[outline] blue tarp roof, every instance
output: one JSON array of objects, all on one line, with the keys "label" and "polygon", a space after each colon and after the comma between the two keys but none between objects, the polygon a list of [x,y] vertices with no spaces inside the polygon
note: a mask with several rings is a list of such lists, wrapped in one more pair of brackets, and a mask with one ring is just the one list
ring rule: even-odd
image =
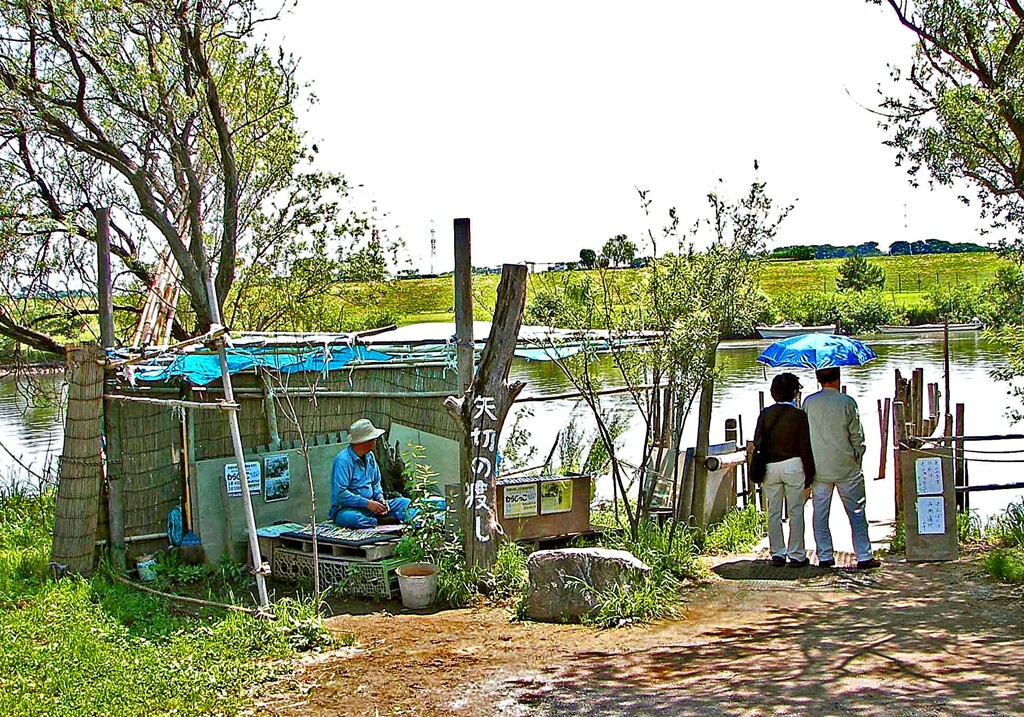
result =
[{"label": "blue tarp roof", "polygon": [[[361,347],[339,347],[330,349],[326,362],[323,349],[315,349],[303,354],[281,353],[268,349],[227,349],[228,373],[233,374],[256,367],[266,367],[285,373],[295,373],[313,371],[324,373],[341,368],[354,360],[367,361],[390,361],[392,357],[384,353]],[[178,378],[183,379],[193,385],[206,385],[222,378],[218,355],[205,354],[187,354],[178,357],[167,366],[139,368],[134,375],[137,380],[151,382],[168,381]]]}]

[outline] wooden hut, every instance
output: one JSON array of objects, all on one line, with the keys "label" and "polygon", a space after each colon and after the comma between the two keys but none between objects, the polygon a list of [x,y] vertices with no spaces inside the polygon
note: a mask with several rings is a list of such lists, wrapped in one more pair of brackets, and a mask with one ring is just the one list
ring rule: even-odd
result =
[{"label": "wooden hut", "polygon": [[[113,525],[120,525],[129,559],[167,546],[168,516],[179,505],[186,525],[201,539],[207,559],[243,558],[247,529],[229,473],[236,462],[227,419],[223,410],[224,391],[219,377],[205,384],[187,369],[217,355],[199,343],[135,356],[103,358],[96,350],[87,352],[90,359],[70,363],[74,387],[77,374],[93,385],[80,389],[90,408],[68,412],[67,441],[84,444],[94,455],[99,436],[81,436],[83,425],[91,435],[101,426],[106,461],[79,462],[61,477],[55,534],[54,560],[84,574],[92,570]],[[309,491],[301,439],[305,438],[318,501],[318,519],[326,519],[330,496],[330,466],[337,453],[347,445],[347,427],[363,416],[394,435],[457,442],[457,426],[443,407],[444,397],[460,393],[453,351],[444,345],[429,347],[378,346],[385,359],[365,359],[356,337],[345,335],[243,335],[235,340],[235,356],[258,356],[251,366],[231,371],[245,461],[262,474],[270,457],[278,475],[283,464],[291,481],[287,489],[249,481],[258,526],[285,520],[308,523]],[[333,360],[345,350],[356,355],[348,361]],[[94,370],[97,359],[105,365],[102,372]],[[177,371],[184,356],[191,363]],[[78,455],[65,445],[65,456]],[[102,393],[94,384],[102,379]]]}]

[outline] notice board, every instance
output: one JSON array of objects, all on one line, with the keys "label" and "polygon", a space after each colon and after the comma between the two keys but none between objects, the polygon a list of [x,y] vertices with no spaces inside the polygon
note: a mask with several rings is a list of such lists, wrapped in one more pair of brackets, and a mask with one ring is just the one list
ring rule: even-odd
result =
[{"label": "notice board", "polygon": [[959,555],[956,516],[956,508],[952,453],[950,448],[939,447],[924,449],[900,451],[904,516],[906,560],[911,561],[940,561],[957,559]]}]

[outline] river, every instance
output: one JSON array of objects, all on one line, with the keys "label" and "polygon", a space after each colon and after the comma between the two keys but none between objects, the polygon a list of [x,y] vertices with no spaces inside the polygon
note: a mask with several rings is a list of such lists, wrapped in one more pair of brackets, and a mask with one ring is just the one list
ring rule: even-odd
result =
[{"label": "river", "polygon": [[[885,480],[876,481],[881,445],[876,401],[893,395],[894,370],[899,367],[907,377],[915,366],[925,368],[925,381],[943,383],[943,343],[940,337],[889,336],[864,337],[879,357],[864,367],[844,369],[843,380],[849,394],[858,401],[868,443],[863,467],[868,478],[868,497],[873,519],[892,519],[892,455],[888,455]],[[7,379],[0,382],[0,484],[26,474],[16,459],[38,473],[51,466],[62,442],[62,413],[55,395],[61,386],[58,378],[42,378],[43,394],[29,396],[24,384]],[[1003,357],[977,333],[956,335],[950,340],[951,401],[966,403],[965,424],[968,436],[1020,432],[1005,415],[1013,398],[1007,395],[1007,385],[991,379],[991,371],[1003,364]],[[747,439],[752,433],[758,410],[758,391],[768,392],[772,371],[765,378],[755,358],[769,341],[724,342],[718,357],[723,370],[716,392],[711,441],[723,440],[725,418],[741,417]],[[578,399],[519,404],[516,410],[531,409],[534,415],[523,423],[542,463],[556,434],[574,414],[583,426],[591,426],[586,408]],[[524,395],[554,395],[572,389],[555,364],[515,361],[510,378],[528,382]],[[1020,463],[975,463],[969,465],[971,484],[1019,481]],[[1024,490],[973,493],[970,506],[984,518],[1000,510],[1010,501],[1024,496]],[[643,428],[638,421],[631,421],[622,438],[626,460],[638,458]],[[631,418],[631,408],[627,396],[605,396],[604,405]],[[974,443],[971,448],[991,451],[1024,448],[1024,442],[1005,441],[998,443]],[[817,389],[812,371],[797,369],[806,394]],[[684,444],[693,445],[696,429],[695,409],[684,433]],[[598,481],[598,495],[610,495],[610,481]],[[1013,454],[978,454],[978,458],[1015,459]]]}]

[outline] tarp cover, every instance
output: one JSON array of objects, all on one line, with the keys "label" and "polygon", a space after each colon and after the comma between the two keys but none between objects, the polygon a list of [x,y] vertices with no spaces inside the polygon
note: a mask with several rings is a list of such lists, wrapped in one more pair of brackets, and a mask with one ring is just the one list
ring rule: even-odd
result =
[{"label": "tarp cover", "polygon": [[[354,360],[367,361],[390,361],[392,357],[384,353],[360,347],[331,347],[325,362],[324,349],[316,349],[302,354],[284,353],[255,349],[227,349],[228,371],[231,375],[257,367],[267,367],[287,374],[312,371],[324,373],[341,368]],[[221,379],[221,370],[218,356],[207,354],[187,354],[176,357],[170,365],[139,368],[134,375],[137,380],[151,382],[164,382],[176,379],[182,379],[193,385],[203,386]]]}]

